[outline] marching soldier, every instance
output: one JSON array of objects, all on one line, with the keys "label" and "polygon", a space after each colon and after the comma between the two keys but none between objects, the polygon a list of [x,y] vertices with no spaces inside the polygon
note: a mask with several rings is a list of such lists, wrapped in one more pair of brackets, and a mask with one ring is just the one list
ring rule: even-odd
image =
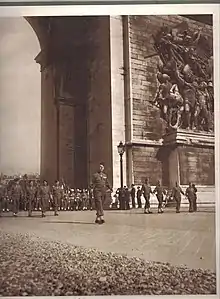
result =
[{"label": "marching soldier", "polygon": [[190,181],[189,186],[186,190],[185,194],[189,201],[189,211],[190,213],[194,211],[193,207],[196,195],[195,190],[193,187],[191,182]]},{"label": "marching soldier", "polygon": [[140,187],[138,185],[137,192],[137,198],[138,208],[142,208],[142,204],[141,200],[142,192]]},{"label": "marching soldier", "polygon": [[42,187],[41,185],[39,191],[40,202],[40,204],[42,215],[42,217],[45,217],[45,214],[47,210],[49,207],[49,202],[51,198],[50,188],[47,181],[45,180],[44,179]]},{"label": "marching soldier", "polygon": [[16,217],[18,213],[19,209],[20,201],[22,200],[23,196],[23,194],[22,189],[19,183],[19,182],[18,178],[14,183],[12,187],[10,192],[10,196],[12,201],[12,208],[13,216]]},{"label": "marching soldier", "polygon": [[0,184],[0,218],[2,216],[3,206],[4,201],[5,197],[5,187],[1,182]]},{"label": "marching soldier", "polygon": [[37,193],[36,198],[35,207],[34,209],[38,211],[42,210],[41,209],[40,200],[40,192],[41,184],[39,180],[37,180],[36,185],[36,189]]},{"label": "marching soldier", "polygon": [[70,191],[69,197],[69,201],[70,205],[69,206],[71,211],[76,211],[77,207],[76,194],[76,190],[72,189]]},{"label": "marching soldier", "polygon": [[136,191],[135,186],[133,183],[131,186],[131,194],[132,204],[132,208],[135,208],[136,206],[135,199]]},{"label": "marching soldier", "polygon": [[196,212],[197,210],[197,189],[195,185],[196,184],[192,184],[192,186],[194,189],[195,195],[193,203],[193,211]]},{"label": "marching soldier", "polygon": [[107,188],[112,190],[112,189],[108,180],[107,176],[104,172],[104,164],[100,162],[100,166],[99,171],[94,174],[93,175],[92,180],[92,184],[94,196],[95,203],[96,209],[96,218],[95,223],[101,224],[105,223],[104,218],[103,205],[106,195]]},{"label": "marching soldier", "polygon": [[9,211],[11,207],[11,200],[9,196],[10,194],[11,187],[10,185],[10,189],[8,183],[6,183],[5,188],[3,203],[3,211],[8,212],[9,212]]},{"label": "marching soldier", "polygon": [[164,188],[161,186],[161,182],[158,180],[157,184],[153,192],[154,193],[156,194],[158,202],[158,213],[163,213],[163,209],[162,206],[163,202]]},{"label": "marching soldier", "polygon": [[151,214],[152,212],[150,210],[150,194],[152,194],[153,193],[149,182],[149,181],[148,177],[145,181],[146,182],[142,185],[141,192],[143,193],[145,201],[144,213],[147,214]]},{"label": "marching soldier", "polygon": [[21,185],[23,195],[21,205],[20,205],[22,210],[26,211],[27,209],[27,205],[29,204],[27,196],[28,181],[28,177],[26,173],[20,181],[20,187]]},{"label": "marching soldier", "polygon": [[30,181],[30,185],[29,185],[26,190],[27,194],[26,192],[28,203],[28,217],[31,217],[32,216],[32,212],[33,212],[37,196],[37,189],[34,185],[34,181]]},{"label": "marching soldier", "polygon": [[184,193],[178,183],[177,181],[176,184],[172,191],[172,195],[171,195],[174,199],[176,202],[176,213],[180,213],[181,198],[181,194],[185,195],[184,194]]},{"label": "marching soldier", "polygon": [[62,200],[64,195],[64,191],[61,185],[60,186],[60,182],[57,180],[54,185],[52,191],[53,197],[54,211],[54,215],[57,216],[58,216],[58,209],[60,208],[61,204],[61,200]]}]

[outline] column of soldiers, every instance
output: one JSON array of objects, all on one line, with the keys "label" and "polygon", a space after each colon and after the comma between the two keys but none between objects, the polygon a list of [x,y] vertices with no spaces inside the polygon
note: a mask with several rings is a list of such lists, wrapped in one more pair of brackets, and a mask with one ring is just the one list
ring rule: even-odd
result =
[{"label": "column of soldiers", "polygon": [[2,214],[2,212],[7,212],[11,211],[15,217],[18,215],[19,211],[27,211],[30,218],[32,215],[33,211],[41,211],[42,217],[45,217],[46,211],[50,210],[54,210],[54,215],[57,216],[59,210],[70,210],[74,211],[79,210],[93,210],[93,193],[91,188],[85,189],[71,189],[63,182],[55,181],[55,183],[51,188],[46,180],[42,181],[42,183],[38,180],[29,180],[27,176],[25,176],[21,179],[10,180],[7,182],[0,181],[0,217]]},{"label": "column of soldiers", "polygon": [[[15,218],[19,211],[23,210],[28,212],[29,218],[35,210],[41,211],[42,218],[46,216],[46,211],[53,210],[56,217],[59,210],[92,210],[94,202],[97,213],[96,223],[104,223],[103,205],[106,195],[106,190],[112,190],[106,175],[103,171],[105,166],[102,163],[98,172],[93,175],[92,182],[89,188],[84,190],[76,189],[71,189],[62,181],[56,181],[51,188],[45,179],[41,184],[39,180],[28,180],[28,176],[24,176],[23,179],[10,180],[7,184],[0,182],[0,217],[2,212],[12,211]],[[129,210],[131,201],[132,208],[136,208],[136,199],[138,208],[142,208],[142,195],[145,201],[144,210],[144,214],[151,214],[150,203],[151,194],[155,194],[158,202],[158,213],[163,213],[166,205],[168,201],[173,199],[176,204],[176,212],[179,213],[181,204],[181,194],[186,196],[189,202],[189,212],[193,212],[197,211],[197,190],[194,184],[190,183],[185,192],[185,194],[177,182],[175,186],[171,191],[166,190],[162,185],[160,181],[158,181],[153,191],[148,178],[141,187],[139,185],[136,190],[134,183],[131,188],[126,187],[118,189],[115,196],[119,202],[119,209],[125,210]]]},{"label": "column of soldiers", "polygon": [[130,210],[130,201],[133,208],[142,208],[142,195],[145,201],[144,210],[144,214],[152,214],[150,207],[150,201],[151,195],[155,194],[158,202],[158,213],[160,214],[164,212],[164,208],[169,201],[173,201],[176,205],[176,213],[180,213],[181,199],[181,194],[185,196],[188,200],[189,204],[189,212],[197,212],[197,189],[194,183],[193,185],[190,181],[189,185],[184,193],[180,185],[176,182],[175,186],[170,190],[168,190],[162,186],[161,182],[159,179],[153,191],[152,189],[149,178],[147,178],[140,188],[138,185],[137,191],[134,184],[132,184],[130,191],[125,185],[124,188],[119,188],[116,192],[116,201],[115,208],[119,202],[119,210]]}]

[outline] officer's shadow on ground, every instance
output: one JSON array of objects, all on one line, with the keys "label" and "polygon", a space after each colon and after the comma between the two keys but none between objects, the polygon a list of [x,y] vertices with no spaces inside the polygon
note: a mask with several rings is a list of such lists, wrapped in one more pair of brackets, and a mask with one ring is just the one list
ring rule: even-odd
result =
[{"label": "officer's shadow on ground", "polygon": [[97,225],[96,223],[90,222],[74,221],[44,221],[44,223],[60,224],[77,224],[82,225],[80,224],[91,225]]}]

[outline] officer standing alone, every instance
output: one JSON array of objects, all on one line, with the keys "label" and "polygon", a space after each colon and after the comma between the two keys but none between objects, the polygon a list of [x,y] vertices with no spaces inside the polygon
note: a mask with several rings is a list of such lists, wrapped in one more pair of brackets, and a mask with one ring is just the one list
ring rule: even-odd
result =
[{"label": "officer standing alone", "polygon": [[95,223],[101,224],[105,223],[104,218],[103,204],[105,200],[106,194],[107,189],[113,190],[112,189],[108,180],[107,176],[104,172],[104,164],[102,163],[100,163],[99,171],[94,174],[93,173],[92,181],[92,185],[94,196],[95,205],[96,211],[96,218]]}]

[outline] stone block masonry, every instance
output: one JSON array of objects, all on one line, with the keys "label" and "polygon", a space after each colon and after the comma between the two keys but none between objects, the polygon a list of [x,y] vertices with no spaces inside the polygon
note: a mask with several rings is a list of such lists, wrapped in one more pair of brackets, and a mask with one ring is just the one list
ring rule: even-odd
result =
[{"label": "stone block masonry", "polygon": [[[168,159],[169,153],[163,152],[162,161],[159,157],[159,146],[152,146],[150,147],[146,145],[147,141],[157,142],[160,141],[165,132],[166,125],[160,117],[160,110],[152,104],[158,88],[156,76],[160,60],[154,48],[154,43],[153,36],[163,26],[173,27],[183,22],[187,22],[190,30],[195,31],[199,30],[207,37],[212,38],[212,26],[195,21],[179,15],[173,15],[165,16],[162,15],[158,16],[129,16],[129,28],[131,59],[132,100],[132,109],[133,143],[139,139],[139,145],[133,146],[133,166],[134,182],[140,184],[148,176],[152,178],[153,184],[157,179],[161,179],[165,185],[169,185],[169,180]],[[189,147],[180,149],[180,154],[181,171],[180,175],[182,184],[188,183],[188,178],[198,184],[205,185],[210,185],[214,184],[214,149],[207,149],[196,146],[189,150]]]}]

